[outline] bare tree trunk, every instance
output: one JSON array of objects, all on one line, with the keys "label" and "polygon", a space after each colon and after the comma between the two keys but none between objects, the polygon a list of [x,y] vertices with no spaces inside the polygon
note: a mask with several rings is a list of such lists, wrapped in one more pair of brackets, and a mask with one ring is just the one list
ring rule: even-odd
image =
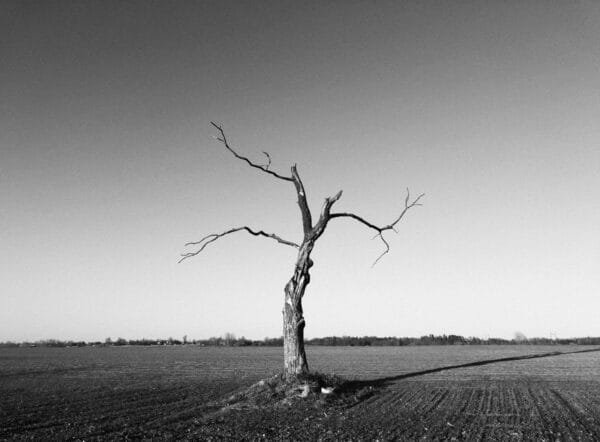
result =
[{"label": "bare tree trunk", "polygon": [[309,271],[313,264],[310,255],[314,244],[311,240],[302,244],[299,252],[294,274],[285,287],[285,299],[283,313],[284,376],[289,380],[296,378],[300,375],[309,371],[307,359],[304,347],[304,334],[305,320],[303,316],[302,300],[306,287],[310,281]]}]

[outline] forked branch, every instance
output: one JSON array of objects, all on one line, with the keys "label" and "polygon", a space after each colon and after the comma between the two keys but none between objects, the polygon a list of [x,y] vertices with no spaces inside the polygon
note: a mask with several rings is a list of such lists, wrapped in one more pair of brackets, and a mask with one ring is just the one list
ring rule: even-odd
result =
[{"label": "forked branch", "polygon": [[268,153],[263,151],[268,160],[268,164],[264,165],[257,164],[251,161],[250,159],[239,154],[230,146],[225,135],[223,128],[212,121],[211,124],[220,132],[220,136],[215,138],[219,141],[222,142],[225,147],[237,158],[245,162],[252,167],[260,170],[275,177],[283,180],[292,182],[293,180],[291,177],[283,176],[269,169],[271,164],[271,158]]},{"label": "forked branch", "polygon": [[383,233],[388,230],[392,230],[397,233],[395,227],[405,215],[407,211],[413,207],[422,205],[420,201],[424,194],[421,194],[411,202],[410,199],[410,192],[407,187],[407,193],[404,204],[404,208],[397,218],[390,224],[383,226],[378,226],[355,214],[346,212],[340,213],[334,213],[330,214],[329,219],[345,217],[351,218],[357,221],[371,229],[376,231],[377,233],[373,239],[379,237],[385,246],[385,250],[378,257],[373,264],[373,266],[386,254],[389,252],[390,248],[389,244],[384,237]]},{"label": "forked branch", "polygon": [[255,236],[261,236],[273,239],[282,244],[290,246],[295,248],[299,248],[299,245],[293,242],[284,239],[275,234],[270,234],[263,231],[256,231],[246,226],[234,228],[222,233],[216,234],[211,234],[204,237],[198,241],[186,243],[185,247],[194,245],[199,246],[199,249],[193,252],[185,253],[181,255],[182,257],[178,262],[180,263],[186,259],[197,255],[203,251],[206,246],[220,238],[229,234],[244,230]]}]

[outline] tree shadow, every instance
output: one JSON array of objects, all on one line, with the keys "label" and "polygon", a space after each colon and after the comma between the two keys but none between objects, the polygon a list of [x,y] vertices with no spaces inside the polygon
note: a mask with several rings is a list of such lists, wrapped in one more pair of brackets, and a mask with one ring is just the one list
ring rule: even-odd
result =
[{"label": "tree shadow", "polygon": [[600,348],[588,349],[564,352],[558,351],[527,355],[506,357],[445,366],[398,375],[372,379],[347,381],[340,388],[342,394],[346,396],[351,394],[357,398],[357,402],[361,402],[374,394],[374,391],[387,386],[395,381],[406,379],[449,370],[474,367],[504,362],[535,359],[571,354],[593,352],[599,352]]}]

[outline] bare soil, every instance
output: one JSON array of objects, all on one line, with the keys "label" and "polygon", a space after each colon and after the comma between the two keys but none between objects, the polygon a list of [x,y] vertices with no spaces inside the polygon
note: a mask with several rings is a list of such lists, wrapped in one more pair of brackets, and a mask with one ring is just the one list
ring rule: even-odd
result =
[{"label": "bare soil", "polygon": [[588,383],[553,384],[542,382],[501,381],[497,382],[476,382],[404,381],[377,392],[364,401],[356,401],[350,396],[335,400],[297,400],[285,407],[239,408],[233,407],[206,418],[194,431],[194,438],[217,440],[226,438],[280,440],[411,440],[421,439],[444,440],[600,440],[600,411],[598,400],[600,389],[596,386],[592,392]]},{"label": "bare soil", "polygon": [[[104,440],[127,439],[228,440],[503,440],[600,440],[600,350],[575,348],[549,351],[532,348],[524,354],[490,350],[487,359],[470,357],[469,349],[457,349],[465,355],[445,365],[427,358],[409,363],[420,370],[387,370],[388,375],[345,380],[337,376],[313,376],[290,385],[275,375],[263,376],[272,369],[246,357],[239,363],[256,364],[254,377],[242,371],[208,377],[194,370],[191,356],[189,365],[178,350],[152,350],[145,355],[134,348],[124,349],[113,362],[106,362],[107,354],[76,352],[72,353],[0,352],[0,440]],[[323,394],[321,388],[333,387],[333,393]]]}]

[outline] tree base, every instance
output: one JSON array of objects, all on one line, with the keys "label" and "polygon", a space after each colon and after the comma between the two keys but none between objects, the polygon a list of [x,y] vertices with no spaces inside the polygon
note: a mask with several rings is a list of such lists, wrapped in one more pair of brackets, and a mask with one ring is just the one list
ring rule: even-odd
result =
[{"label": "tree base", "polygon": [[244,389],[240,390],[217,401],[207,404],[219,414],[235,410],[243,410],[275,407],[273,408],[288,407],[301,402],[305,404],[313,404],[319,406],[334,402],[339,399],[348,399],[350,390],[347,388],[353,383],[338,376],[315,373],[298,374],[294,379],[287,379],[282,373],[262,380]]}]

